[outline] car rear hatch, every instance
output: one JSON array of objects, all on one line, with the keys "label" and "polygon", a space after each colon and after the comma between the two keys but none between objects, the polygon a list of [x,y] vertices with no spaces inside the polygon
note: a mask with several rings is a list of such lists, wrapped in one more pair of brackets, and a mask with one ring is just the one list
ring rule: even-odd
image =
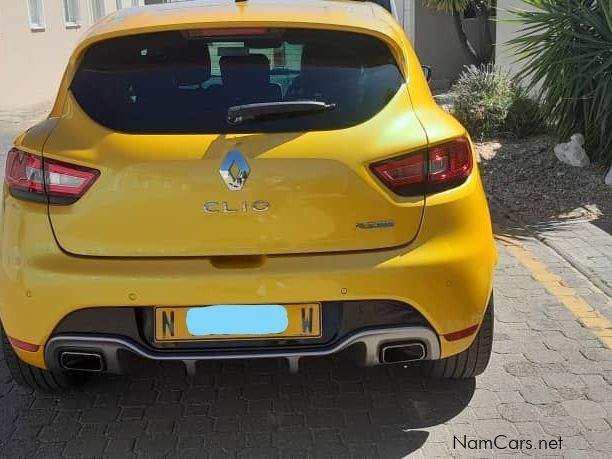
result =
[{"label": "car rear hatch", "polygon": [[[65,251],[79,255],[125,257],[161,257],[335,252],[385,248],[408,243],[418,234],[425,196],[399,197],[390,192],[369,170],[371,162],[419,150],[427,142],[423,131],[411,109],[405,83],[388,46],[374,37],[346,32],[264,28],[167,32],[123,37],[96,43],[87,50],[65,101],[64,114],[44,147],[45,158],[100,170],[96,183],[77,201],[69,205],[49,204],[49,217],[58,242]],[[228,109],[242,104],[292,102],[334,106],[326,110],[273,113],[229,124],[227,117]]]}]

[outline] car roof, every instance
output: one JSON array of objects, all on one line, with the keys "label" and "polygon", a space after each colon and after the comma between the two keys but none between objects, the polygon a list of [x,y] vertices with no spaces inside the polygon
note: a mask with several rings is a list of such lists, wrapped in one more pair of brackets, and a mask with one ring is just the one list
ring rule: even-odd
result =
[{"label": "car roof", "polygon": [[100,21],[90,28],[83,41],[88,42],[124,35],[199,26],[214,27],[215,23],[230,24],[245,26],[266,23],[273,23],[279,26],[314,28],[363,29],[379,32],[391,38],[396,38],[398,24],[388,10],[378,4],[380,0],[371,1],[359,0],[247,0],[243,1],[227,0],[191,0],[119,10]]}]

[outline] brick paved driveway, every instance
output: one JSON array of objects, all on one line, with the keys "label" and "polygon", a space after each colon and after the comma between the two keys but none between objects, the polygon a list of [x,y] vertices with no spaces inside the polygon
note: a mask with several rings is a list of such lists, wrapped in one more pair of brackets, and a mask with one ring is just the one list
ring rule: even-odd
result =
[{"label": "brick paved driveway", "polygon": [[[359,369],[340,359],[304,360],[300,374],[290,375],[283,360],[200,364],[197,378],[186,378],[181,364],[142,365],[127,377],[100,377],[84,390],[65,396],[32,393],[11,384],[4,362],[0,360],[0,454],[5,457],[152,456],[189,457],[402,457],[412,453],[416,456],[486,457],[514,452],[508,449],[471,449],[475,441],[498,438],[498,446],[513,446],[512,439],[530,441],[535,449],[543,439],[556,448],[560,437],[562,449],[522,451],[537,456],[546,454],[582,457],[606,457],[612,450],[612,351],[608,349],[504,247],[500,244],[500,261],[497,274],[497,313],[494,355],[488,371],[478,379],[461,382],[438,382],[419,379],[414,370],[398,367]],[[612,303],[544,245],[525,239],[524,246],[603,316],[611,319]]]}]

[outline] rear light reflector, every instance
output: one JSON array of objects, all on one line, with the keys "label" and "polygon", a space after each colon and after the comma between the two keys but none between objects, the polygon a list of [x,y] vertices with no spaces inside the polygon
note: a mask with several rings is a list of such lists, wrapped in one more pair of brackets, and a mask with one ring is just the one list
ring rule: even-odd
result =
[{"label": "rear light reflector", "polygon": [[429,193],[438,192],[455,187],[465,182],[471,173],[473,168],[472,152],[469,142],[466,138],[459,138],[447,143],[432,147],[428,152],[418,152],[384,161],[372,164],[369,169],[388,187],[395,193],[402,196],[414,196]]},{"label": "rear light reflector", "polygon": [[29,352],[36,352],[39,350],[40,346],[35,344],[29,343],[15,338],[9,337],[9,341],[13,347]]},{"label": "rear light reflector", "polygon": [[446,340],[451,342],[456,341],[474,335],[477,331],[479,327],[477,324],[466,329],[451,333],[443,335]]},{"label": "rear light reflector", "polygon": [[50,203],[59,204],[70,204],[79,199],[95,181],[99,175],[99,170],[74,165],[53,160],[44,160],[38,156],[13,148],[8,153],[5,177],[11,192],[16,197],[44,202],[48,199]]}]

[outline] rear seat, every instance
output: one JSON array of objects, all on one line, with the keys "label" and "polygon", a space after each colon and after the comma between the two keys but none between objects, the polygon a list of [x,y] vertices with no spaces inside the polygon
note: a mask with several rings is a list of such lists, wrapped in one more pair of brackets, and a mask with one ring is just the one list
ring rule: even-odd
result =
[{"label": "rear seat", "polygon": [[223,86],[211,88],[222,100],[227,106],[261,102],[274,102],[282,100],[282,91],[280,85],[270,82],[270,60],[263,54],[251,54],[243,56],[224,56],[219,60]]}]

